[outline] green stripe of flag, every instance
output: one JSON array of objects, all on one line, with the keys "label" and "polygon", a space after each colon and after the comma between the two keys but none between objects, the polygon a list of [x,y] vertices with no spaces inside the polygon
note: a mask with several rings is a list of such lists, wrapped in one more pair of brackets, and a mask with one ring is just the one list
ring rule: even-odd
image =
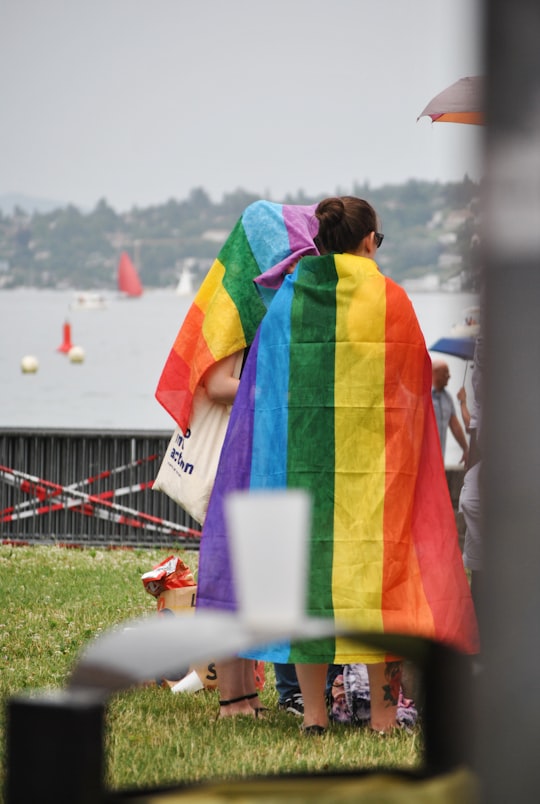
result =
[{"label": "green stripe of flag", "polygon": [[[336,304],[335,293],[337,278],[333,257],[329,256],[323,260],[303,259],[294,287],[302,286],[302,292],[294,295],[291,318],[291,344],[289,390],[289,422],[288,487],[309,488],[313,498],[311,547],[319,556],[318,566],[324,566],[323,577],[310,578],[307,604],[309,614],[316,616],[325,611],[332,611],[332,571],[334,500],[328,496],[327,490],[332,489],[335,465],[334,412]],[[309,660],[311,643],[303,643],[292,648],[291,661],[301,657],[304,661]],[[322,298],[321,303],[313,304],[308,290],[315,285]],[[320,654],[321,646],[320,642],[312,647]],[[334,640],[330,639],[327,646],[332,652]],[[303,301],[307,297],[309,302],[305,307]]]}]

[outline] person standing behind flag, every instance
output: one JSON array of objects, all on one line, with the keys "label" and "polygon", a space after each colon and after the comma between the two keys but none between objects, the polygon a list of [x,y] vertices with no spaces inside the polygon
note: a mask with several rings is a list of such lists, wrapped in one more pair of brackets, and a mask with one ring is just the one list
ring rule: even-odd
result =
[{"label": "person standing behind flag", "polygon": [[481,531],[481,500],[480,483],[482,462],[480,444],[482,412],[482,381],[484,357],[483,335],[478,335],[475,345],[472,381],[474,395],[471,413],[467,405],[467,395],[464,387],[459,390],[457,397],[460,402],[462,416],[466,427],[471,436],[471,448],[463,484],[459,499],[459,509],[463,515],[466,526],[463,555],[464,566],[471,572],[471,590],[477,613],[480,613],[481,597],[481,584],[483,564],[482,536]]},{"label": "person standing behind flag", "polygon": [[[316,207],[319,230],[315,241],[322,255],[302,258],[277,292],[251,346],[234,403],[201,540],[197,607],[234,611],[237,607],[224,507],[225,496],[236,489],[305,488],[312,497],[312,521],[306,614],[381,633],[404,633],[439,640],[470,654],[478,651],[476,619],[459,549],[454,515],[446,481],[431,397],[431,363],[412,304],[403,289],[380,273],[374,257],[383,240],[374,208],[362,198],[327,198]],[[325,691],[328,664],[367,663],[371,689],[371,728],[382,733],[395,728],[400,675],[399,658],[377,650],[355,648],[337,636],[320,644],[293,642],[247,653],[250,658],[295,664],[304,702],[304,734],[323,734],[328,725]],[[268,572],[268,567],[253,567],[254,572]]]}]

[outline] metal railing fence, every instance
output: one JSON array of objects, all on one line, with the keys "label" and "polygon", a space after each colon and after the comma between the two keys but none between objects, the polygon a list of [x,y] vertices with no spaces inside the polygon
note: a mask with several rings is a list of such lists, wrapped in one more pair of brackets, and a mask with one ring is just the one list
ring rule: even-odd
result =
[{"label": "metal railing fence", "polygon": [[170,438],[170,432],[144,431],[139,432],[53,429],[11,429],[0,431],[0,541],[33,544],[80,544],[86,546],[172,546],[198,547],[200,526],[166,495],[151,488]]}]

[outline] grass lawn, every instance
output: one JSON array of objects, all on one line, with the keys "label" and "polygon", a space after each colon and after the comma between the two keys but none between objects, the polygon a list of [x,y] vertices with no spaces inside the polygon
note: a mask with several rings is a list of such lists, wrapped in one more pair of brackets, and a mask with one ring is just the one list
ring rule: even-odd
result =
[{"label": "grass lawn", "polygon": [[[266,665],[266,685],[261,697],[270,710],[264,722],[243,718],[217,721],[218,693],[214,691],[174,695],[167,687],[154,684],[113,696],[107,711],[106,740],[107,781],[111,789],[141,787],[187,781],[248,776],[258,774],[388,766],[411,768],[422,764],[422,736],[419,728],[412,733],[400,732],[385,738],[351,726],[334,725],[323,738],[308,739],[299,733],[299,719],[278,710],[271,663]],[[155,613],[156,601],[144,589],[140,576],[172,553],[161,550],[84,550],[55,547],[0,547],[0,649],[2,710],[0,724],[0,768],[3,776],[5,757],[5,698],[23,690],[62,687],[82,647],[99,633],[127,619]],[[198,553],[178,550],[174,552],[196,573]]]}]

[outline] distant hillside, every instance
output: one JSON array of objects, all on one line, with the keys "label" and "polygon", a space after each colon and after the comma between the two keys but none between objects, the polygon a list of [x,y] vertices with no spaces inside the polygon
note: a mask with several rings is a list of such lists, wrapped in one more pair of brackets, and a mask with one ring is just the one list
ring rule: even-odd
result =
[{"label": "distant hillside", "polygon": [[[137,266],[143,285],[147,287],[175,286],[184,268],[188,268],[196,284],[202,279],[244,209],[259,197],[239,189],[215,204],[202,188],[196,188],[185,201],[171,200],[162,205],[118,213],[102,199],[91,212],[82,211],[73,205],[61,207],[56,202],[13,195],[0,196],[0,202],[12,208],[0,217],[0,288],[23,286],[108,290],[115,287],[117,263],[121,252],[127,251]],[[366,185],[356,185],[344,192],[368,199],[378,212],[386,239],[376,258],[382,271],[402,284],[429,276],[431,284],[449,289],[477,290],[478,276],[479,186],[466,177],[459,183],[445,184],[415,181],[374,189]],[[298,193],[281,200],[289,204],[312,204],[322,199]]]}]

